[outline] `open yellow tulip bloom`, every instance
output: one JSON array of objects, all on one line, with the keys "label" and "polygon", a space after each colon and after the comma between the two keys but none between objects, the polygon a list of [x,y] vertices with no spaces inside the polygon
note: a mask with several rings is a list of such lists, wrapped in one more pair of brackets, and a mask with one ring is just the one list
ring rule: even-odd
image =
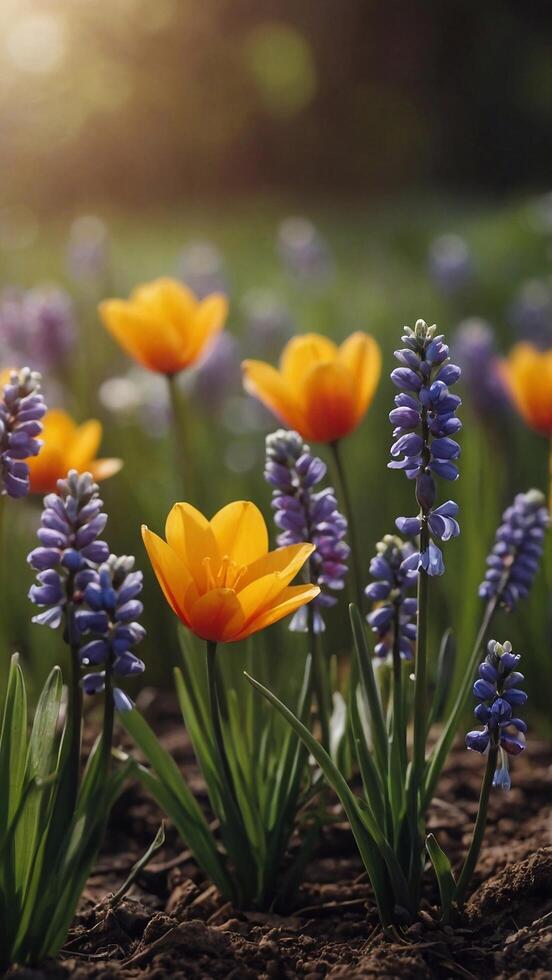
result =
[{"label": "open yellow tulip bloom", "polygon": [[57,480],[65,478],[70,469],[75,469],[81,473],[87,471],[93,475],[94,479],[100,481],[113,475],[121,469],[123,462],[119,459],[97,459],[96,455],[100,445],[102,436],[102,425],[98,420],[92,419],[79,426],[73,420],[64,410],[53,410],[47,412],[43,419],[43,431],[40,437],[43,442],[39,455],[26,460],[30,473],[30,489],[32,493],[46,493],[55,491]]},{"label": "open yellow tulip bloom", "polygon": [[243,362],[244,388],[264,403],[284,424],[297,431],[306,439],[319,442],[332,442],[347,435],[358,426],[372,401],[381,373],[381,353],[378,345],[372,337],[362,332],[355,332],[338,347],[332,340],[314,333],[297,336],[291,339],[282,352],[279,371],[263,361],[247,360]]},{"label": "open yellow tulip bloom", "polygon": [[543,435],[552,436],[552,350],[542,352],[529,343],[519,343],[512,349],[509,356],[502,364],[502,373],[517,409],[527,424]]},{"label": "open yellow tulip bloom", "polygon": [[196,362],[204,352],[208,344],[223,328],[228,310],[227,298],[221,294],[213,294],[200,301],[194,295],[184,284],[169,278],[161,278],[134,289],[127,301],[109,298],[100,304],[99,310],[103,323],[126,353],[149,370],[169,375],[173,375]]},{"label": "open yellow tulip bloom", "polygon": [[290,614],[319,595],[320,587],[309,584],[289,585],[314,550],[314,546],[308,543],[292,545],[269,552],[267,527],[261,513],[252,502],[236,501],[219,510],[210,521],[189,503],[176,503],[168,515],[166,526],[166,542],[143,525],[142,536],[152,565],[166,600],[182,622],[200,638],[214,642],[230,642],[243,639]]}]

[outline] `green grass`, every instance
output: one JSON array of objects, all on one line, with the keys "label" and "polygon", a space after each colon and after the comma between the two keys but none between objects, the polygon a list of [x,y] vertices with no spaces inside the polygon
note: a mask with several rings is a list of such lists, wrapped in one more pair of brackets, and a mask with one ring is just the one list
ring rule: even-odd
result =
[{"label": "green grass", "polygon": [[[358,328],[372,333],[382,345],[384,364],[381,386],[364,423],[344,446],[359,530],[360,554],[365,580],[376,540],[394,529],[395,516],[416,513],[412,485],[387,467],[391,432],[387,417],[394,395],[388,377],[404,323],[413,324],[418,316],[435,323],[451,338],[457,321],[465,315],[483,315],[495,325],[500,346],[505,352],[515,339],[507,322],[507,310],[520,281],[548,273],[548,240],[532,226],[530,205],[522,200],[503,207],[433,198],[428,200],[308,207],[256,200],[222,207],[177,209],[172,213],[104,214],[112,237],[112,290],[122,296],[136,283],[174,270],[176,256],[187,240],[212,239],[225,255],[232,289],[228,329],[238,336],[244,334],[240,300],[246,290],[266,287],[279,293],[292,312],[297,331],[316,330],[340,339]],[[167,441],[152,438],[137,425],[107,414],[97,401],[98,385],[106,378],[123,373],[130,366],[100,325],[93,308],[82,310],[83,338],[69,373],[67,405],[79,419],[97,413],[106,426],[102,455],[121,455],[126,462],[122,473],[104,485],[104,499],[110,516],[107,535],[114,552],[135,553],[146,580],[144,595],[148,636],[141,649],[148,668],[142,683],[165,682],[176,657],[176,622],[161,597],[141,543],[140,523],[162,532],[166,512],[174,499],[171,448]],[[547,448],[544,441],[529,433],[515,417],[508,422],[508,437],[495,446],[465,406],[461,476],[457,484],[439,486],[440,501],[450,496],[460,502],[461,537],[445,546],[446,576],[432,583],[430,651],[434,663],[441,632],[451,622],[459,639],[459,673],[482,614],[476,593],[499,515],[513,493],[535,485],[546,491]],[[263,432],[235,436],[192,404],[188,406],[191,435],[191,463],[202,493],[195,500],[207,514],[239,496],[254,499],[271,525],[270,492],[262,478]],[[18,504],[9,501],[4,552],[4,606],[11,649],[17,647],[32,666],[37,684],[63,655],[62,637],[30,624],[31,607],[25,596],[33,576],[24,559],[33,544],[39,509],[35,500]],[[547,686],[552,682],[552,660],[549,654],[549,594],[542,574],[534,595],[514,617],[501,619],[498,639],[511,638],[524,654],[532,706],[545,715],[548,709]],[[328,288],[297,286],[282,269],[275,248],[277,222],[290,213],[303,213],[314,220],[335,254],[336,273]],[[2,281],[30,286],[44,280],[63,280],[63,249],[69,221],[58,217],[43,222],[31,248],[4,255]],[[454,302],[437,292],[426,273],[427,248],[434,235],[447,231],[460,233],[472,248],[476,269],[474,285]],[[327,641],[331,650],[345,654],[352,648],[345,603],[328,614]],[[278,626],[270,629],[268,639],[276,657],[303,658],[306,641]],[[258,464],[246,474],[231,472],[223,463],[227,441],[247,443]]]}]

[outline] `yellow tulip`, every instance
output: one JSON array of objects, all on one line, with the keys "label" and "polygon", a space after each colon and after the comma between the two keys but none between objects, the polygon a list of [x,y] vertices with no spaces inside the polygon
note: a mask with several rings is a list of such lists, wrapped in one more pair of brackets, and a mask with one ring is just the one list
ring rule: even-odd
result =
[{"label": "yellow tulip", "polygon": [[243,366],[245,389],[264,403],[284,424],[297,431],[307,440],[331,443],[349,434],[359,425],[373,399],[381,372],[381,353],[377,343],[370,335],[356,331],[338,347],[331,339],[312,333],[291,338],[282,352],[279,371],[263,361],[245,360]]},{"label": "yellow tulip", "polygon": [[65,411],[53,409],[47,412],[43,419],[43,430],[40,437],[43,443],[42,447],[38,455],[26,461],[29,467],[31,492],[42,494],[55,491],[57,480],[65,478],[70,468],[81,472],[89,471],[96,480],[103,480],[115,474],[121,469],[122,461],[114,458],[97,460],[96,455],[100,445],[102,436],[102,425],[98,420],[90,419],[79,427]]},{"label": "yellow tulip", "polygon": [[236,501],[220,509],[210,521],[189,503],[176,503],[169,513],[166,524],[166,542],[143,525],[142,536],[157,579],[169,605],[183,623],[200,638],[213,642],[230,642],[243,639],[285,617],[317,596],[321,589],[311,584],[289,585],[315,548],[307,543],[287,546],[269,552],[267,527],[261,513],[252,502]]},{"label": "yellow tulip", "polygon": [[212,294],[199,301],[184,284],[169,278],[160,278],[135,289],[128,300],[108,299],[100,304],[99,310],[103,323],[126,353],[149,370],[171,376],[192,365],[200,358],[209,343],[223,328],[228,310],[227,298],[221,294]]},{"label": "yellow tulip", "polygon": [[502,375],[512,396],[513,401],[519,412],[528,425],[543,435],[552,436],[552,350],[541,351],[529,343],[518,343],[511,351],[508,358],[501,365]]}]

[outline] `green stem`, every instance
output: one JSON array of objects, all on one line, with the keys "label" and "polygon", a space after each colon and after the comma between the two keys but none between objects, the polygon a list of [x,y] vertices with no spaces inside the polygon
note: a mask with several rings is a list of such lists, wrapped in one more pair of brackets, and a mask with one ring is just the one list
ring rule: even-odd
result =
[{"label": "green stem", "polygon": [[406,726],[404,722],[403,711],[404,701],[402,687],[402,665],[400,653],[400,611],[398,605],[395,610],[394,624],[393,661],[393,703],[392,736],[393,740],[398,746],[398,750],[402,772],[406,772]]},{"label": "green stem", "polygon": [[5,527],[6,501],[6,495],[0,495],[0,635],[5,649],[10,641],[8,622],[7,623],[9,603],[6,602],[6,580],[5,571],[6,563],[5,559],[6,555]]},{"label": "green stem", "polygon": [[221,722],[220,702],[218,693],[216,663],[217,643],[212,641],[207,641],[207,673],[210,711],[216,748],[228,794],[235,806],[238,813],[240,812],[236,797],[234,784],[224,743],[224,739]]},{"label": "green stem", "polygon": [[[429,574],[421,567],[418,576],[418,620],[415,669],[413,744],[412,771],[411,778],[414,792],[417,793],[422,778],[425,761],[425,748],[427,733],[427,635],[429,586]],[[429,535],[426,521],[424,521],[420,538],[420,550],[422,554],[427,549],[429,544]]]},{"label": "green stem", "polygon": [[470,845],[458,882],[455,894],[455,899],[460,905],[464,902],[465,895],[478,860],[485,831],[489,798],[496,766],[498,751],[498,746],[492,746],[489,751],[484,777],[481,789],[477,816]]},{"label": "green stem", "polygon": [[451,711],[445,728],[431,755],[427,773],[424,794],[424,807],[429,807],[438,780],[456,732],[474,681],[475,673],[480,653],[497,607],[498,597],[502,591],[500,586],[495,596],[487,603],[481,624],[468,662],[465,668],[462,682],[453,707]]},{"label": "green stem", "polygon": [[177,499],[186,499],[193,495],[193,483],[187,423],[185,416],[183,404],[183,397],[178,385],[177,379],[178,374],[166,375],[171,407],[171,416],[172,430],[170,435],[173,451],[174,481]]},{"label": "green stem", "polygon": [[312,656],[313,678],[313,683],[318,710],[319,720],[321,728],[321,741],[324,748],[329,754],[330,748],[330,721],[331,699],[327,666],[323,653],[319,635],[314,630],[314,612],[311,602],[307,607],[308,634],[309,650]]},{"label": "green stem", "polygon": [[104,698],[104,714],[102,732],[102,761],[104,769],[104,779],[106,778],[111,766],[114,719],[114,709],[112,675],[112,669],[111,665],[106,668]]},{"label": "green stem", "polygon": [[341,443],[337,440],[330,444],[334,465],[338,493],[348,524],[348,540],[351,551],[350,583],[352,588],[352,600],[361,612],[364,605],[364,594],[362,588],[362,580],[360,562],[358,550],[359,540],[356,530],[353,511],[349,489],[341,453]]},{"label": "green stem", "polygon": [[[80,769],[83,697],[80,682],[80,659],[79,654],[80,646],[74,619],[75,611],[73,602],[69,602],[66,609],[65,630],[65,638],[70,650],[70,676],[68,688],[68,721],[70,728],[70,745],[69,749],[71,780],[71,802],[73,806],[76,802],[80,781]],[[67,594],[72,596],[74,589],[72,574],[67,581]]]}]

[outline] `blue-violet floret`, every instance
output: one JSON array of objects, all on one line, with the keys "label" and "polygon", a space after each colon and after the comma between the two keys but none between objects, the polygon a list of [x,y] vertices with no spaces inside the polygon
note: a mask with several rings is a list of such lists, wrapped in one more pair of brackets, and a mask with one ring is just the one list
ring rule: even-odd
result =
[{"label": "blue-violet floret", "polygon": [[494,599],[510,611],[514,608],[518,601],[527,596],[538,570],[543,551],[545,533],[550,523],[550,517],[543,494],[535,488],[525,493],[517,494],[512,504],[503,513],[502,522],[497,531],[493,547],[487,559],[487,569],[484,580],[479,588],[479,595],[488,600]]},{"label": "blue-violet floret", "polygon": [[23,497],[29,493],[29,470],[26,460],[38,454],[42,444],[38,437],[42,431],[42,419],[46,411],[46,406],[40,390],[41,374],[26,367],[19,371],[13,371],[0,399],[0,458],[1,462],[0,493],[15,498]]},{"label": "blue-violet floret", "polygon": [[378,638],[375,648],[376,657],[384,658],[393,653],[396,636],[396,630],[398,625],[398,649],[402,659],[409,660],[413,658],[416,634],[417,598],[407,594],[417,585],[418,571],[404,566],[415,550],[412,544],[392,535],[386,535],[376,546],[376,555],[371,559],[370,572],[375,580],[366,587],[365,593],[374,604],[374,609],[367,615],[367,621]]}]

